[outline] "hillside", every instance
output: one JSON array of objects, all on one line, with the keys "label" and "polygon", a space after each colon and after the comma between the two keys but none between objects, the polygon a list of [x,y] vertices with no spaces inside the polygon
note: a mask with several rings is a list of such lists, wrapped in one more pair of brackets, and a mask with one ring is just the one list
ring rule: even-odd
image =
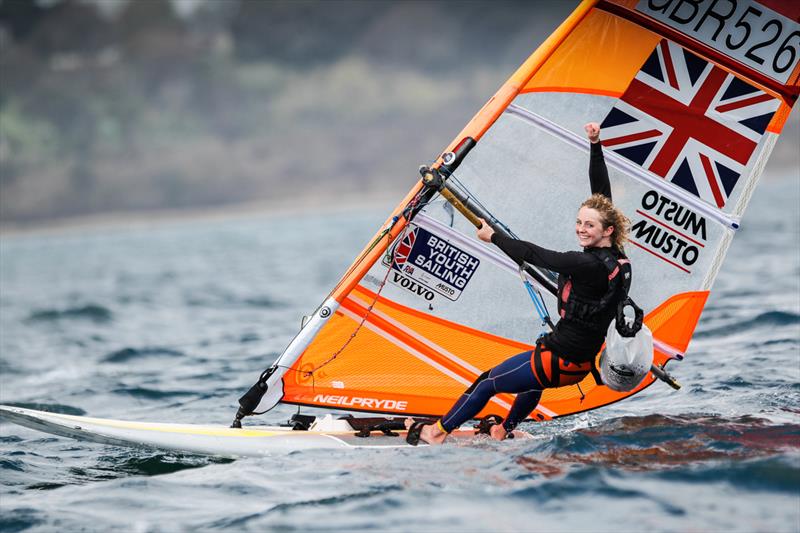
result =
[{"label": "hillside", "polygon": [[[416,166],[431,161],[524,59],[566,17],[577,1],[444,1],[428,2],[296,1],[256,2],[244,0],[198,2],[192,12],[179,15],[167,0],[122,3],[120,9],[101,11],[97,5],[73,0],[41,4],[20,0],[0,0],[0,224],[18,224],[79,215],[206,207],[254,202],[278,205],[329,195],[333,198],[405,192],[416,179]],[[771,166],[797,168],[797,117],[780,143]]]}]

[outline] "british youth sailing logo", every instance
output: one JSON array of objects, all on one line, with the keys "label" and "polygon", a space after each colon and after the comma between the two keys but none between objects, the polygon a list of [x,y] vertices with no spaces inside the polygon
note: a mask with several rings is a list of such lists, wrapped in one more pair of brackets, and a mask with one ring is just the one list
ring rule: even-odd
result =
[{"label": "british youth sailing logo", "polygon": [[668,40],[662,40],[655,48],[640,70],[601,124],[604,138],[603,145],[668,181],[719,208],[725,205],[779,105],[778,100]]},{"label": "british youth sailing logo", "polygon": [[[452,301],[457,300],[480,264],[480,260],[444,239],[418,226],[409,226],[411,228],[401,240],[395,244],[391,254],[393,260],[391,266],[393,270],[388,278],[390,282],[429,301],[434,300],[436,292]],[[388,260],[384,258],[383,265],[390,266]]]}]

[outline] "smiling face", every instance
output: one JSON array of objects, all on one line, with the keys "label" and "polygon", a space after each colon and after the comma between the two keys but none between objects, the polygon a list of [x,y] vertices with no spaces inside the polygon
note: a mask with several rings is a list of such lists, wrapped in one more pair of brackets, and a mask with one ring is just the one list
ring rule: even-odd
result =
[{"label": "smiling face", "polygon": [[585,248],[590,247],[611,247],[611,242],[610,237],[614,230],[613,225],[603,229],[602,219],[600,213],[595,209],[584,206],[580,208],[577,216],[575,229],[580,246]]}]

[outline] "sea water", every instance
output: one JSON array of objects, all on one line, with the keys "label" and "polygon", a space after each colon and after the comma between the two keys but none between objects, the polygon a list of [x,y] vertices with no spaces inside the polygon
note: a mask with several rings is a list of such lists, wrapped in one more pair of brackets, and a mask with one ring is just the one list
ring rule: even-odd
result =
[{"label": "sea water", "polygon": [[[624,403],[548,423],[524,425],[535,439],[398,450],[307,451],[234,461],[173,453],[111,447],[50,436],[4,422],[0,423],[0,530],[174,531],[183,530],[578,531],[800,531],[800,186],[796,173],[760,184],[715,285],[685,360],[669,367],[684,388],[676,392],[660,382]],[[348,211],[157,222],[2,236],[0,247],[0,402],[66,413],[135,420],[229,424],[238,398],[278,355],[384,219],[389,206]],[[259,422],[283,423],[295,410],[281,405]]]}]

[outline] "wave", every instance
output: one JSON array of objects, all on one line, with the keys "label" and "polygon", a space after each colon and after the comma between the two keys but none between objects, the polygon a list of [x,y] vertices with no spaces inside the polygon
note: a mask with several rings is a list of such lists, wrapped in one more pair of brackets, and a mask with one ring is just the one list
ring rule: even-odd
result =
[{"label": "wave", "polygon": [[184,353],[173,349],[157,347],[133,348],[127,347],[122,349],[112,352],[103,357],[100,361],[111,363],[123,363],[146,357],[179,357],[184,355]]},{"label": "wave", "polygon": [[106,468],[121,475],[148,476],[154,476],[173,473],[184,470],[206,466],[210,464],[225,464],[233,462],[233,459],[216,458],[199,455],[181,454],[158,453],[153,455],[135,455],[121,461],[119,456],[109,456],[101,459],[101,467]]},{"label": "wave", "polygon": [[667,497],[656,497],[645,490],[639,490],[633,486],[625,487],[618,484],[609,483],[607,477],[608,471],[604,467],[596,465],[588,465],[582,468],[572,469],[556,480],[548,481],[539,485],[527,486],[511,493],[514,497],[541,503],[554,501],[561,502],[571,498],[579,499],[595,494],[600,494],[605,498],[612,498],[616,500],[633,499],[643,499],[654,503],[659,506],[664,513],[677,516],[686,514],[685,510],[669,501]]},{"label": "wave", "polygon": [[577,465],[597,465],[632,471],[654,471],[691,466],[716,461],[735,462],[800,453],[800,424],[774,424],[767,420],[752,416],[728,417],[701,414],[676,416],[652,415],[612,419],[598,426],[575,430],[565,435],[560,435],[532,454],[518,457],[516,462],[528,470],[549,477],[563,474]]},{"label": "wave", "polygon": [[190,396],[197,394],[195,391],[165,391],[142,387],[122,387],[112,390],[112,393],[132,396],[137,398],[157,400]]},{"label": "wave", "polygon": [[209,290],[197,294],[193,294],[186,297],[185,301],[188,306],[195,307],[207,307],[218,308],[223,307],[230,308],[251,307],[263,309],[278,309],[287,307],[286,303],[272,298],[265,295],[244,297],[217,290]]},{"label": "wave", "polygon": [[741,320],[727,325],[705,330],[700,329],[695,333],[694,338],[702,338],[723,336],[738,333],[757,328],[781,326],[800,324],[800,315],[794,313],[782,311],[770,311],[761,314],[751,319]]},{"label": "wave", "polygon": [[287,305],[283,302],[264,296],[259,297],[244,298],[242,301],[245,305],[253,307],[265,308],[269,308],[269,309],[285,307]]},{"label": "wave", "polygon": [[[51,490],[67,486],[99,482],[131,476],[159,476],[184,470],[202,467],[212,464],[224,464],[233,462],[233,459],[216,458],[199,455],[163,452],[159,453],[148,450],[136,451],[125,449],[116,454],[99,457],[97,463],[70,467],[60,476],[48,481],[25,484],[25,490]],[[21,460],[0,460],[0,470],[4,469],[26,472],[29,466]]]},{"label": "wave", "polygon": [[261,338],[259,334],[251,332],[247,332],[239,336],[238,342],[244,344],[248,343],[257,342],[261,340]]},{"label": "wave", "polygon": [[9,470],[20,472],[25,472],[25,464],[22,460],[5,458],[0,458],[0,471]]},{"label": "wave", "polygon": [[709,464],[689,469],[682,469],[678,471],[664,471],[657,474],[658,478],[671,481],[689,482],[704,485],[715,482],[727,482],[741,489],[764,490],[797,494],[800,486],[800,461],[795,457],[770,457],[741,461],[727,462],[720,464]]},{"label": "wave", "polygon": [[288,512],[296,510],[303,511],[311,508],[323,513],[325,508],[338,508],[343,504],[355,502],[368,502],[379,496],[389,493],[403,491],[402,487],[395,485],[386,486],[379,486],[362,492],[348,493],[317,499],[283,503],[276,504],[265,511],[227,518],[207,524],[208,529],[221,529],[240,528],[249,529],[255,521],[271,515],[284,515]]},{"label": "wave", "polygon": [[0,358],[0,375],[19,374],[21,373],[20,369],[12,364],[12,363],[3,358]]},{"label": "wave", "polygon": [[[786,345],[790,346],[800,344],[800,338],[778,338],[766,340],[757,340],[754,342],[749,342],[743,345],[746,348],[754,350],[759,350],[765,347]],[[752,361],[765,361],[769,359],[762,356],[754,356],[752,356]]]},{"label": "wave", "polygon": [[82,409],[67,405],[61,404],[30,402],[7,402],[6,405],[16,407],[36,410],[54,413],[78,416],[85,416],[87,412]]},{"label": "wave", "polygon": [[23,531],[37,526],[42,525],[46,522],[42,517],[45,514],[39,510],[31,508],[16,508],[12,509],[5,509],[5,512],[0,517],[0,531],[11,532]]},{"label": "wave", "polygon": [[105,323],[110,322],[113,318],[113,314],[108,308],[95,304],[88,304],[83,306],[67,308],[68,309],[47,309],[35,311],[30,314],[27,321],[32,322],[46,322],[57,321],[65,319],[71,320],[75,319],[80,320],[89,320],[96,323]]}]

